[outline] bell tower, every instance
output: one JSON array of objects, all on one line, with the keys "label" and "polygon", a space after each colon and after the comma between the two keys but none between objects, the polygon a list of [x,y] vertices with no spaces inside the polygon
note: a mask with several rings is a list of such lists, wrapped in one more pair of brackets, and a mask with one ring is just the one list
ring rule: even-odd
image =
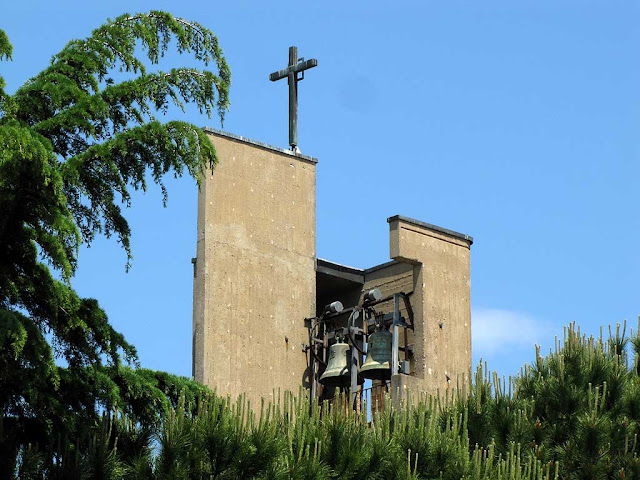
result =
[{"label": "bell tower", "polygon": [[193,377],[224,395],[245,395],[255,406],[278,391],[308,389],[311,398],[331,399],[337,388],[349,392],[353,408],[360,409],[367,394],[390,393],[393,399],[402,400],[410,392],[441,393],[465,380],[471,368],[470,247],[473,241],[469,236],[399,215],[388,218],[391,261],[364,270],[316,258],[316,159],[299,153],[297,127],[298,84],[306,71],[318,65],[317,60],[298,58],[297,47],[289,48],[289,66],[268,76],[272,82],[287,78],[289,94],[289,151],[217,130],[205,128],[218,153],[219,165],[205,177],[198,198],[197,255],[194,262],[193,349]]}]

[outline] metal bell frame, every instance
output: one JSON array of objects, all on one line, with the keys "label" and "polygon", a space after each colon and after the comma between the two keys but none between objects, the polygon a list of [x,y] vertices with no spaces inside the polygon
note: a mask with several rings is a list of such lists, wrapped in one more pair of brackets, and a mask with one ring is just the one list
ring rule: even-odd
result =
[{"label": "metal bell frame", "polygon": [[[361,304],[345,310],[340,302],[334,302],[326,306],[322,314],[318,317],[307,318],[309,333],[309,345],[303,345],[303,352],[310,352],[310,379],[311,397],[316,399],[318,382],[327,387],[350,387],[351,404],[355,410],[358,391],[358,386],[362,384],[365,378],[380,380],[386,380],[399,373],[399,327],[405,328],[405,346],[406,344],[406,329],[413,329],[413,313],[409,299],[410,294],[400,292],[383,298],[378,289],[374,289],[366,293]],[[370,344],[380,341],[386,350],[389,334],[391,338],[391,348],[389,366],[385,365],[386,361],[375,363],[376,368],[365,368],[370,355],[362,349],[368,336]],[[393,314],[383,314],[382,329],[367,336],[370,320],[376,317],[374,306],[392,299],[394,303]],[[350,313],[346,328],[335,328],[333,321],[337,316]],[[409,317],[409,324],[400,316],[400,302],[402,298]],[[364,374],[359,368],[363,355],[368,356],[363,364]],[[321,364],[326,367],[322,375],[317,379]],[[373,367],[375,359],[370,345],[371,361]],[[361,319],[361,327],[355,325],[356,319]],[[331,359],[332,348],[335,353],[333,363]],[[338,340],[329,346],[329,340],[334,339]],[[371,343],[371,336],[375,339],[377,333],[378,339]],[[388,324],[392,332],[386,330]]]}]

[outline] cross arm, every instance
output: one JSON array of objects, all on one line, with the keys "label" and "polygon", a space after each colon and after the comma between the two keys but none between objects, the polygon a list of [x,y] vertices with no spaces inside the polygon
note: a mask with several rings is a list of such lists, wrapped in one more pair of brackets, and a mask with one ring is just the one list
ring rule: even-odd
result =
[{"label": "cross arm", "polygon": [[291,73],[295,73],[309,69],[317,66],[318,64],[317,59],[310,59],[303,62],[297,63],[296,65],[290,66],[284,69],[274,72],[269,75],[269,81],[276,81],[287,77]]}]

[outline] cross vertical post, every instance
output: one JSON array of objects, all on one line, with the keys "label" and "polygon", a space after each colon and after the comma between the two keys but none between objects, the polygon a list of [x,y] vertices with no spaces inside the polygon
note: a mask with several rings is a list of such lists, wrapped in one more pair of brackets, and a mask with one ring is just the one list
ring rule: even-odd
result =
[{"label": "cross vertical post", "polygon": [[[289,97],[289,143],[293,151],[298,146],[297,124],[297,108],[298,104],[297,97],[297,73],[291,70],[288,75]],[[297,47],[293,46],[289,48],[289,66],[295,66],[298,62],[298,58]]]},{"label": "cross vertical post", "polygon": [[[317,66],[317,59],[304,60],[304,58],[298,59],[298,54],[296,45],[289,48],[289,60],[287,68],[271,73],[268,78],[272,81],[276,81],[286,77],[288,81],[289,91],[289,143],[293,151],[299,152],[298,146],[297,117],[297,107],[298,103],[297,96],[297,86],[298,82],[304,79],[304,71]],[[298,78],[298,72],[301,72],[302,76]]]}]

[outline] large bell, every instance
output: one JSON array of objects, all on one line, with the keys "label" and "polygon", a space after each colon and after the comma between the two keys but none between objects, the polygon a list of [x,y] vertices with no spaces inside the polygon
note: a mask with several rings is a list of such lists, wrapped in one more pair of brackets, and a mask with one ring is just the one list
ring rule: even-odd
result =
[{"label": "large bell", "polygon": [[330,346],[328,363],[326,368],[319,380],[323,384],[328,387],[348,386],[350,383],[349,358],[350,348],[347,343],[338,342]]},{"label": "large bell", "polygon": [[364,378],[375,380],[389,380],[391,377],[391,369],[390,369],[392,353],[392,337],[391,333],[385,330],[381,330],[373,333],[368,337],[368,346],[366,359],[360,370],[360,376]]}]

